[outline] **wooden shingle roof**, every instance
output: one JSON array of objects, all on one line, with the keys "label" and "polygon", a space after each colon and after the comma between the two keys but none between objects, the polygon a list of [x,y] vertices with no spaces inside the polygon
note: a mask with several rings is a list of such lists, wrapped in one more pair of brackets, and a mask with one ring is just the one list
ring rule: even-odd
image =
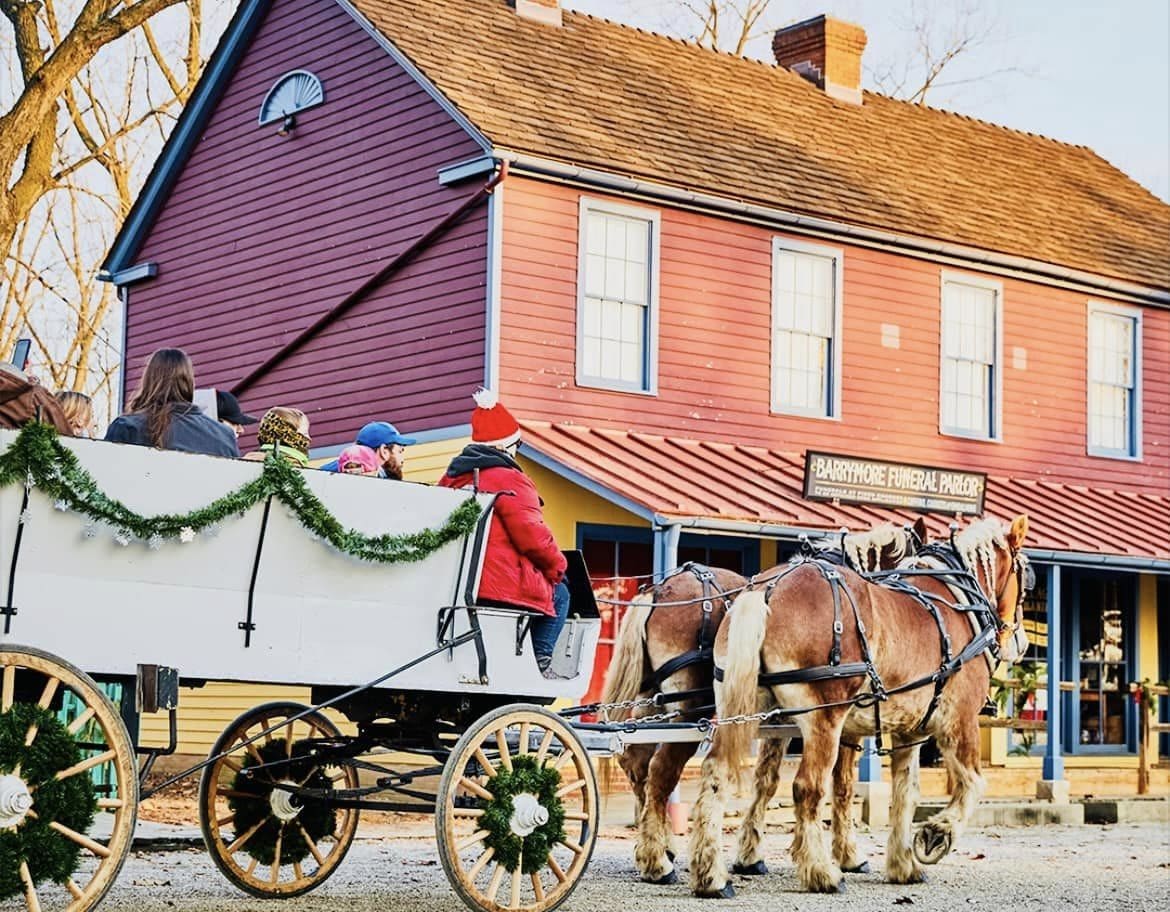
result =
[{"label": "wooden shingle roof", "polygon": [[503,0],[350,0],[495,147],[833,221],[1028,258],[1162,290],[1170,289],[1170,207],[1089,149],[869,93],[860,107],[835,100],[797,75],[774,65],[729,55],[568,10],[561,28],[525,21]]}]

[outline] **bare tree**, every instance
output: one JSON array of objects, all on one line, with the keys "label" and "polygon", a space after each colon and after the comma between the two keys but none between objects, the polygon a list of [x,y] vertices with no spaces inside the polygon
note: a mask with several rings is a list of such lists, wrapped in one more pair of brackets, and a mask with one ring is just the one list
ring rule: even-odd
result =
[{"label": "bare tree", "polygon": [[[1003,29],[993,7],[978,0],[957,0],[944,4],[912,0],[903,22],[909,45],[894,49],[870,49],[871,58],[877,50],[877,64],[865,68],[871,86],[886,95],[921,104],[932,90],[988,80],[1010,72],[1019,72],[1018,68],[979,69],[966,76],[954,76],[956,60],[969,58],[1001,38]],[[696,41],[703,46],[745,56],[770,57],[770,47],[764,39],[782,25],[780,15],[792,16],[802,4],[770,0],[626,0],[632,16],[673,35]]]},{"label": "bare tree", "polygon": [[0,283],[0,358],[7,354],[16,335],[27,335],[34,340],[38,370],[47,385],[101,394],[110,392],[120,355],[112,339],[115,295],[110,285],[96,281],[97,266],[129,210],[147,170],[202,70],[203,0],[0,0],[0,8],[12,29],[0,37],[6,81],[0,77],[0,169],[6,191],[0,195]]},{"label": "bare tree", "polygon": [[963,0],[941,14],[938,6],[914,0],[902,27],[911,39],[911,53],[902,52],[866,68],[872,84],[882,94],[920,104],[925,103],[929,92],[944,88],[986,81],[1005,74],[1021,71],[1015,67],[992,69],[980,68],[965,76],[955,76],[955,61],[966,58],[1001,39],[1003,28],[993,9],[975,0]]}]

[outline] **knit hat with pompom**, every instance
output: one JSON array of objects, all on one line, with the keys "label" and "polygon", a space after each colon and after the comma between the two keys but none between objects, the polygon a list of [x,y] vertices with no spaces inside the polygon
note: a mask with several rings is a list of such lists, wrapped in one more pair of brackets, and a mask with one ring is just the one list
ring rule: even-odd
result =
[{"label": "knit hat with pompom", "polygon": [[520,441],[521,431],[517,421],[507,409],[499,403],[497,392],[481,388],[472,395],[477,405],[471,417],[472,439],[475,443],[503,448]]}]

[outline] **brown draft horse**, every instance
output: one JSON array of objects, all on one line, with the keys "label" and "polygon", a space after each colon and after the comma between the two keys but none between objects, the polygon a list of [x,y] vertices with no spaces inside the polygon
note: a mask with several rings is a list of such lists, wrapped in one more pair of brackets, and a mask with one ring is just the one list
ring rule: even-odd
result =
[{"label": "brown draft horse", "polygon": [[[613,714],[613,718],[641,717],[677,708],[695,719],[696,711],[713,700],[711,646],[732,599],[747,586],[749,580],[731,571],[686,565],[671,572],[662,582],[635,599],[626,615],[607,674],[602,703],[612,704],[663,694],[695,693],[693,697],[624,714]],[[666,811],[668,799],[699,744],[692,742],[629,745],[617,758],[635,793],[638,830],[634,859],[642,880],[659,884],[676,882]],[[885,523],[868,532],[827,537],[815,544],[815,557],[869,571],[891,568],[925,542],[926,524],[921,518],[909,529]],[[744,855],[753,855],[762,835],[764,812],[776,790],[788,740],[762,740],[757,767],[755,796],[743,831],[748,844]],[[855,768],[851,763],[837,775],[845,818],[850,814]],[[741,873],[766,874],[764,863],[756,857],[749,867],[736,866]],[[846,870],[869,870],[855,854],[841,861]],[[757,575],[756,580],[768,580],[785,570],[781,565]]]},{"label": "brown draft horse", "polygon": [[[839,829],[835,794],[833,854],[826,851],[818,814],[832,771],[842,767],[841,743],[875,735],[890,738],[893,796],[886,876],[891,883],[922,882],[922,863],[935,864],[954,846],[981,794],[978,716],[988,691],[991,663],[980,657],[993,645],[1003,661],[1016,661],[1028,645],[1022,630],[1022,607],[1029,569],[1021,550],[1027,530],[1027,516],[1018,516],[1006,530],[997,520],[975,520],[953,537],[953,547],[937,543],[899,564],[898,576],[879,586],[842,567],[836,585],[812,562],[797,567],[766,588],[747,589],[737,598],[716,638],[715,663],[726,671],[715,687],[720,720],[773,708],[816,710],[793,715],[804,740],[804,752],[792,787],[797,821],[791,848],[803,890],[827,893],[843,889],[841,859],[853,855],[851,820]],[[754,733],[752,724],[720,724],[702,768],[691,846],[691,887],[698,896],[733,896],[720,846],[724,806],[730,771],[740,767]],[[935,737],[955,787],[951,802],[911,837],[917,794],[918,745],[928,736]],[[737,866],[751,864],[741,836]],[[826,660],[839,648],[839,666]]]}]

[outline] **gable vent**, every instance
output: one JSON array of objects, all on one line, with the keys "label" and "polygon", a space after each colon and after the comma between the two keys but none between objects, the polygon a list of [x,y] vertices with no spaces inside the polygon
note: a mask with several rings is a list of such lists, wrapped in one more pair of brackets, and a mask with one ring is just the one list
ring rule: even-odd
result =
[{"label": "gable vent", "polygon": [[260,107],[259,122],[261,126],[283,120],[287,116],[322,104],[325,99],[323,85],[318,77],[306,70],[296,70],[281,76],[269,91]]}]

